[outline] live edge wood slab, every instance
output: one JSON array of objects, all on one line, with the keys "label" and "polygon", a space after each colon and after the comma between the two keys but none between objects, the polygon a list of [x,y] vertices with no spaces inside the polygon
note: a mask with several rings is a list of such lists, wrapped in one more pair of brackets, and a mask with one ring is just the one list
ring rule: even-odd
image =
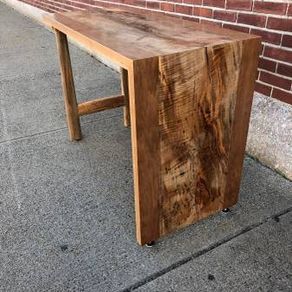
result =
[{"label": "live edge wood slab", "polygon": [[[115,106],[125,106],[125,126],[130,123],[131,127],[137,240],[142,245],[233,205],[237,202],[255,80],[259,54],[261,46],[259,38],[255,36],[180,19],[150,12],[136,13],[118,9],[100,9],[93,12],[80,11],[54,14],[45,18],[45,23],[56,30],[68,123],[71,139],[81,139],[79,116]],[[67,41],[67,36],[86,47],[120,65],[122,69],[122,95],[77,105]]]}]

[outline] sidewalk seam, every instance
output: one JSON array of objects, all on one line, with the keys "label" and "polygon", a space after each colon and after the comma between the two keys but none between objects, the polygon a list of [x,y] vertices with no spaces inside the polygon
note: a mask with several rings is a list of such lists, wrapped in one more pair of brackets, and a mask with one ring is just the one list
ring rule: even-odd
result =
[{"label": "sidewalk seam", "polygon": [[[46,135],[52,133],[63,131],[65,129],[67,129],[67,126],[63,126],[65,127],[62,127],[54,129],[36,133],[30,135],[18,137],[6,140],[0,141],[0,145],[5,144],[3,145],[8,144],[12,142],[15,142],[24,140],[29,139],[35,137]],[[100,121],[118,117],[122,117],[122,114],[118,114],[109,117],[105,117],[101,119],[96,119],[91,121],[83,122],[81,126],[84,125],[92,124],[96,122],[100,122]]]},{"label": "sidewalk seam", "polygon": [[277,217],[280,217],[292,211],[292,207],[283,210],[282,211],[272,215],[259,222],[246,227],[236,233],[236,234],[228,236],[222,239],[217,242],[212,244],[208,247],[201,250],[167,267],[155,273],[120,291],[121,292],[128,292],[133,291],[147,284],[168,273],[201,256],[230,241],[248,232],[257,228],[271,220]]}]

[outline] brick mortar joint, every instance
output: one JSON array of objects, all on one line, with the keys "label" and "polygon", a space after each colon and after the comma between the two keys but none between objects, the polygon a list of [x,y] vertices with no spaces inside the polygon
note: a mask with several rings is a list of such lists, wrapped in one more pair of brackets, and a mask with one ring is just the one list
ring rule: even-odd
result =
[{"label": "brick mortar joint", "polygon": [[[140,0],[143,2],[148,3],[146,2],[161,3],[165,3],[173,5],[179,5],[195,7],[201,8],[205,8],[215,10],[227,11],[234,12],[240,12],[250,14],[259,14],[276,17],[285,17],[292,18],[292,16],[285,15],[269,14],[265,13],[267,12],[262,12],[250,10],[237,9],[224,7],[211,6],[202,4],[195,4],[180,2],[165,1],[157,0]],[[88,3],[84,3],[84,1],[73,0],[69,2],[77,3],[94,6],[98,6],[93,4]],[[98,0],[94,2],[105,2],[117,4],[123,4],[125,3],[106,1],[100,1]],[[50,0],[56,3],[65,3],[61,0]],[[27,2],[35,3],[39,1],[28,0]],[[42,2],[51,1],[49,0],[43,0]],[[288,9],[288,5],[286,9],[286,15],[288,10]],[[288,2],[286,3],[291,3],[292,5],[292,2]],[[135,7],[135,4],[131,5]],[[256,1],[259,2],[261,1]]]}]

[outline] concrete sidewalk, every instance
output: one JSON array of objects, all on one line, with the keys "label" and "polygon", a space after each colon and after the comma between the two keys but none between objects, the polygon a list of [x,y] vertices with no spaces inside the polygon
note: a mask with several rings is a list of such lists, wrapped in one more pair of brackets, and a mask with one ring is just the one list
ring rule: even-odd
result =
[{"label": "concrete sidewalk", "polygon": [[[152,249],[136,245],[135,236],[130,130],[123,127],[121,108],[85,117],[82,121],[84,139],[77,143],[70,143],[67,138],[59,71],[55,46],[54,35],[42,27],[0,3],[0,212],[0,291],[133,291],[279,291],[292,291],[292,229],[292,201],[291,182],[251,159],[246,157],[239,203],[227,214],[218,214],[162,239]],[[115,94],[119,93],[119,75],[77,48],[71,47],[78,99]]]}]

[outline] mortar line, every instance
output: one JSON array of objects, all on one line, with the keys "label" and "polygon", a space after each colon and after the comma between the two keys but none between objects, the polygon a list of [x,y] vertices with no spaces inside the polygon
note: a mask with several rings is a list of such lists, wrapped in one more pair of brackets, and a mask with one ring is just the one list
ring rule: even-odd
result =
[{"label": "mortar line", "polygon": [[217,242],[212,244],[208,247],[204,248],[201,250],[187,257],[180,260],[161,270],[148,276],[134,284],[120,291],[121,292],[128,292],[133,291],[147,284],[168,273],[174,270],[203,255],[204,255],[218,247],[225,244],[234,239],[242,235],[259,227],[276,217],[280,217],[292,211],[292,207],[283,210],[277,213],[267,217],[261,221],[248,226],[237,232],[236,234],[228,236],[222,239]]},{"label": "mortar line", "polygon": [[[63,127],[62,127],[54,129],[36,133],[29,135],[18,137],[2,141],[0,141],[0,145],[5,144],[12,143],[10,142],[20,141],[34,137],[42,136],[51,133],[53,133],[61,131],[68,128],[65,126]],[[92,121],[83,122],[82,125],[92,124],[96,122],[98,122],[102,120],[106,120],[117,117],[122,116],[122,114],[118,114],[110,117],[106,117],[102,119],[96,119]]]}]

